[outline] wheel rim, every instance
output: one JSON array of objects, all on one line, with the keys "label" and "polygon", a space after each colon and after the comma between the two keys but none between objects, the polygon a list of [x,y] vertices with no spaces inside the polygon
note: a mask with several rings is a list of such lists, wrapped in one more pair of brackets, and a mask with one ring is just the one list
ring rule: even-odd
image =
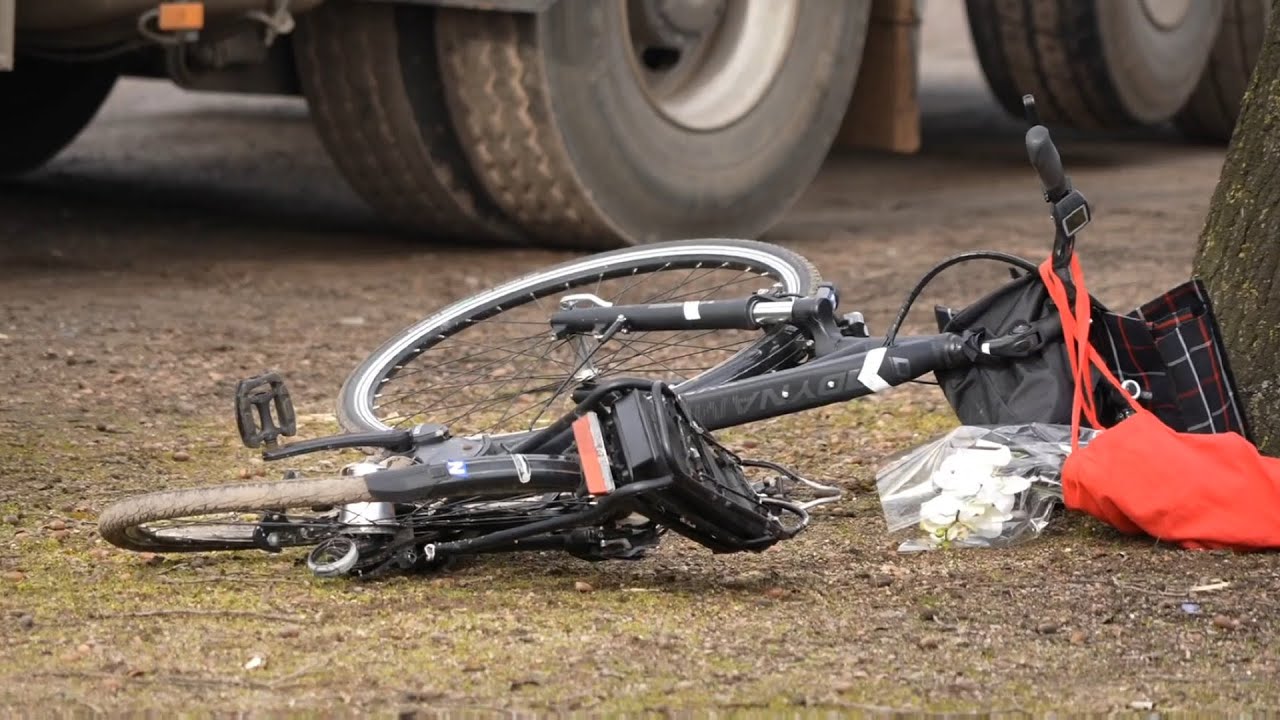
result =
[{"label": "wheel rim", "polygon": [[750,112],[768,91],[781,68],[792,44],[800,0],[627,0],[626,29],[632,48],[633,69],[650,102],[670,120],[693,131],[708,131],[730,125]]},{"label": "wheel rim", "polygon": [[1156,27],[1164,31],[1170,31],[1179,27],[1186,18],[1191,10],[1192,0],[1142,0],[1142,8],[1148,20]]},{"label": "wheel rim", "polygon": [[[450,425],[455,435],[503,434],[528,430],[549,422],[573,405],[568,397],[574,386],[562,384],[581,356],[572,339],[551,340],[548,319],[557,297],[584,290],[617,304],[740,297],[777,283],[790,292],[802,291],[796,270],[770,255],[747,248],[731,247],[736,258],[725,255],[726,246],[694,244],[673,248],[640,249],[615,258],[583,262],[574,269],[578,279],[565,283],[556,271],[464,300],[426,320],[399,342],[380,351],[368,372],[354,380],[354,396],[362,399],[354,409],[365,428],[397,428],[424,421]],[[764,337],[759,331],[690,331],[686,333],[631,333],[610,339],[606,353],[593,356],[591,366],[603,376],[660,377],[678,386],[688,383],[739,355]],[[466,337],[494,319],[511,336],[481,334],[479,341]],[[516,397],[544,393],[534,406],[506,415],[515,404]],[[665,273],[672,279],[655,287],[639,278]],[[498,412],[497,422],[475,422],[473,412]],[[694,357],[702,356],[709,365],[697,366]]]}]

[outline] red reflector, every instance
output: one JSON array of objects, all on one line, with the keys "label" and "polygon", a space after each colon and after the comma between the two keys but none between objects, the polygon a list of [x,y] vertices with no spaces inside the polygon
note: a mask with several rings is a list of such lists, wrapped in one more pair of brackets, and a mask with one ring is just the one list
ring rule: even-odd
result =
[{"label": "red reflector", "polygon": [[598,416],[595,412],[589,412],[573,422],[573,432],[588,492],[594,496],[606,495],[614,490],[615,486],[607,451],[604,444]]}]

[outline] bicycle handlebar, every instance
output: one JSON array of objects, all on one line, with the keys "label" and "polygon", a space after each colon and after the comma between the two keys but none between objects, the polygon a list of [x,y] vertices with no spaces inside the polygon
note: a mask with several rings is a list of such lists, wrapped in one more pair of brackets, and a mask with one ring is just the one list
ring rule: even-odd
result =
[{"label": "bicycle handlebar", "polygon": [[1026,132],[1026,147],[1030,161],[1038,174],[1047,198],[1051,202],[1056,202],[1066,195],[1070,189],[1065,173],[1060,155],[1050,136],[1049,130],[1042,125],[1035,125]]}]

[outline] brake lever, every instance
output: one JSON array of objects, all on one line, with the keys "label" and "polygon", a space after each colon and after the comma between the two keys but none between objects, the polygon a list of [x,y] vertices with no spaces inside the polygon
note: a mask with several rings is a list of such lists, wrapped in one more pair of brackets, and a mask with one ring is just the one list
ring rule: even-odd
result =
[{"label": "brake lever", "polygon": [[262,453],[263,460],[272,461],[320,451],[362,447],[376,447],[398,452],[406,452],[412,449],[414,437],[412,432],[408,430],[400,431],[379,431],[355,433],[346,433],[295,442],[285,445],[265,448]]}]

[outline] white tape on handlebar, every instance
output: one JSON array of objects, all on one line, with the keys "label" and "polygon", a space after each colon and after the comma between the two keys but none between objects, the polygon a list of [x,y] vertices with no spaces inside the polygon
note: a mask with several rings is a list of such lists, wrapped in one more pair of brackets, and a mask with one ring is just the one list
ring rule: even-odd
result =
[{"label": "white tape on handlebar", "polygon": [[879,370],[887,351],[883,346],[871,350],[867,353],[862,367],[857,377],[858,382],[874,392],[881,392],[892,386],[879,375]]},{"label": "white tape on handlebar", "polygon": [[701,318],[699,303],[698,301],[687,301],[683,303],[683,315],[686,320],[696,320]]}]

